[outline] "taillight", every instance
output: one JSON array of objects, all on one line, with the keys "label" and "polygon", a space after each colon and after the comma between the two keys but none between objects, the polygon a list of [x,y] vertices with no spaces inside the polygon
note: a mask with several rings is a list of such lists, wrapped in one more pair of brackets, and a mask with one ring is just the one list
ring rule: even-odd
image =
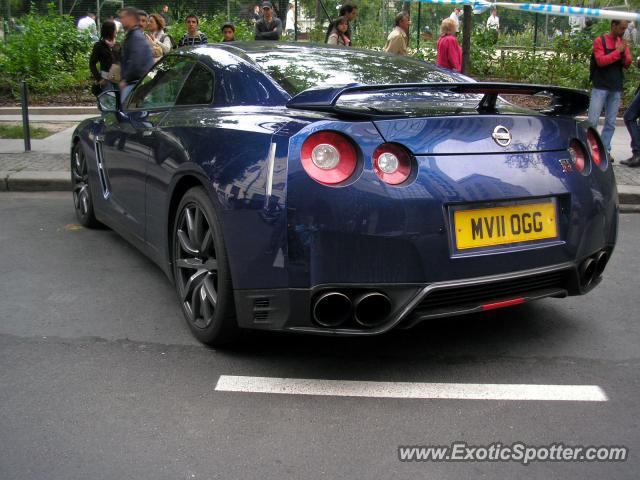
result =
[{"label": "taillight", "polygon": [[306,139],[302,146],[301,153],[302,165],[309,176],[320,183],[331,185],[339,184],[349,178],[355,171],[357,164],[357,153],[355,148],[349,140],[339,133],[328,131],[314,133]]},{"label": "taillight", "polygon": [[584,148],[580,142],[577,139],[573,139],[570,144],[569,151],[571,158],[573,164],[576,171],[580,173],[584,173],[586,169],[587,163],[586,153]]},{"label": "taillight", "polygon": [[411,174],[412,168],[412,160],[411,156],[406,150],[399,146],[391,143],[387,143],[380,146],[375,150],[372,158],[374,171],[379,178],[384,182],[391,185],[397,185],[406,181]]},{"label": "taillight", "polygon": [[587,143],[589,147],[591,156],[593,163],[600,167],[601,166],[604,152],[601,149],[600,144],[597,138],[596,134],[592,128],[587,131]]}]

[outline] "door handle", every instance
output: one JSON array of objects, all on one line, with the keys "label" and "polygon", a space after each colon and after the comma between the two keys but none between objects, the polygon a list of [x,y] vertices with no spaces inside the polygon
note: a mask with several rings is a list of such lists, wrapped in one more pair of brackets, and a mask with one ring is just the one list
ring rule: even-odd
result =
[{"label": "door handle", "polygon": [[142,136],[147,137],[151,136],[154,133],[155,129],[148,129],[150,130],[145,130],[142,132]]}]

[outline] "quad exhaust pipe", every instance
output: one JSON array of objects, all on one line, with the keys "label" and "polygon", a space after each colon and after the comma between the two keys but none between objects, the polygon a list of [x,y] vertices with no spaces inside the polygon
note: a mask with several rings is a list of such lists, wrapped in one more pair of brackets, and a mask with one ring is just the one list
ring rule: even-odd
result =
[{"label": "quad exhaust pipe", "polygon": [[391,312],[391,302],[388,296],[378,292],[369,292],[359,295],[354,302],[354,317],[357,323],[365,327],[370,328],[374,327],[384,322],[388,317]]},{"label": "quad exhaust pipe", "polygon": [[587,288],[598,278],[602,275],[609,260],[609,253],[605,250],[601,250],[601,251],[584,260],[580,265],[579,270],[579,275],[580,285],[583,289]]},{"label": "quad exhaust pipe", "polygon": [[320,294],[315,300],[312,307],[312,318],[318,325],[329,328],[335,328],[353,319],[360,327],[371,328],[379,325],[387,320],[392,310],[392,303],[389,297],[382,293],[373,291],[357,294],[353,300],[346,294],[336,291],[330,291]]},{"label": "quad exhaust pipe", "polygon": [[332,291],[321,294],[316,300],[313,306],[313,319],[320,325],[326,327],[337,327],[351,318],[353,305],[351,299],[346,295],[339,292]]}]

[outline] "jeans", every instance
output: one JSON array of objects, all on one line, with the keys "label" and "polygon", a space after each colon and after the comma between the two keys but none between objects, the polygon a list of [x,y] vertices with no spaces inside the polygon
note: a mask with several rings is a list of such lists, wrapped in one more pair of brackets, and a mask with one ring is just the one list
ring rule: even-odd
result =
[{"label": "jeans", "polygon": [[615,129],[616,119],[621,99],[622,92],[592,88],[591,97],[588,113],[588,121],[597,129],[599,117],[604,107],[605,111],[605,123],[601,135],[601,137],[605,148],[609,153],[611,149],[611,141]]},{"label": "jeans", "polygon": [[640,125],[637,123],[640,116],[640,90],[634,98],[634,99],[625,111],[623,118],[631,138],[631,147],[633,155],[640,155]]},{"label": "jeans", "polygon": [[123,88],[121,88],[120,97],[121,106],[125,104],[124,103],[130,93],[135,86],[137,82],[133,82],[135,83],[128,84]]}]

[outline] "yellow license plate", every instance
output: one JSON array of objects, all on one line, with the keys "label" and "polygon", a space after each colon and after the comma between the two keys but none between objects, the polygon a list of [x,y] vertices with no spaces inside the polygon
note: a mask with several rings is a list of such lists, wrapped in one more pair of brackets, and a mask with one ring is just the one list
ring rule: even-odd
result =
[{"label": "yellow license plate", "polygon": [[454,211],[455,242],[458,250],[511,244],[557,237],[556,208],[554,201],[536,203],[479,209]]}]

